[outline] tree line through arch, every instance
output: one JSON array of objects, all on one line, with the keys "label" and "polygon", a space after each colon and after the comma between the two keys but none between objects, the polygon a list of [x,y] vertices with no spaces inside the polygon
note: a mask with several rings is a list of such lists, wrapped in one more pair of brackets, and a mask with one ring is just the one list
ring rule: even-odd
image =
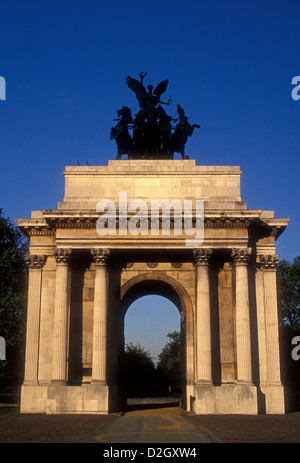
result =
[{"label": "tree line through arch", "polygon": [[124,387],[127,397],[154,395],[167,395],[171,393],[181,393],[181,376],[180,372],[181,368],[181,335],[179,331],[168,332],[168,341],[158,356],[158,361],[156,364],[150,352],[139,344],[128,343],[125,347],[123,369]]}]

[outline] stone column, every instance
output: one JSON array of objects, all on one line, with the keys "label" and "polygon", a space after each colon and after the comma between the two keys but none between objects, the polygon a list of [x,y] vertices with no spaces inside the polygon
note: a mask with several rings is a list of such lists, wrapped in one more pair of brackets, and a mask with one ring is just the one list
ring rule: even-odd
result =
[{"label": "stone column", "polygon": [[212,375],[211,340],[211,324],[210,301],[209,272],[209,261],[212,253],[212,249],[194,249],[194,256],[196,268],[196,331],[197,353],[196,384],[203,384],[208,385],[212,384]]},{"label": "stone column", "polygon": [[281,385],[280,365],[279,346],[278,319],[277,292],[276,271],[276,267],[279,259],[279,255],[259,255],[258,259],[260,267],[263,271],[264,295],[264,307],[265,325],[266,347],[267,380],[268,385]]},{"label": "stone column", "polygon": [[99,383],[105,385],[107,384],[107,374],[106,370],[107,366],[107,270],[106,266],[110,253],[110,249],[93,249],[91,250],[95,266],[95,278],[94,301],[93,328],[93,344],[92,367],[92,384]]},{"label": "stone column", "polygon": [[252,384],[252,366],[251,343],[250,318],[249,301],[248,268],[248,264],[251,253],[251,249],[232,249],[232,257],[235,263],[235,292],[236,314],[236,350],[237,372],[237,383],[247,383]]},{"label": "stone column", "polygon": [[256,293],[257,322],[258,328],[258,336],[259,358],[259,367],[260,385],[267,385],[267,367],[266,348],[267,350],[266,341],[265,318],[264,295],[264,275],[263,271],[259,265],[256,271],[255,281]]},{"label": "stone column", "polygon": [[68,327],[68,276],[69,264],[71,256],[71,249],[65,249],[61,248],[54,251],[54,257],[56,261],[56,277],[55,300],[54,325],[53,340],[53,358],[52,379],[52,383],[63,385],[67,383],[67,349]]},{"label": "stone column", "polygon": [[26,258],[26,262],[29,268],[28,300],[27,315],[26,340],[25,367],[24,384],[37,384],[38,370],[39,340],[40,310],[42,278],[42,269],[48,256],[42,255],[28,255]]}]

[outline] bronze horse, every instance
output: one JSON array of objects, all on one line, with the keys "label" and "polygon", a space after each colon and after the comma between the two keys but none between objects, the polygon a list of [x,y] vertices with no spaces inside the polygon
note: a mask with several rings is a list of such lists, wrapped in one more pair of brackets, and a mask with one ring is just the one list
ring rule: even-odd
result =
[{"label": "bronze horse", "polygon": [[188,119],[185,115],[183,108],[179,105],[177,105],[177,110],[179,118],[179,122],[176,127],[171,137],[171,142],[170,153],[173,158],[174,152],[180,153],[183,160],[185,157],[185,145],[187,141],[188,137],[189,137],[193,134],[194,128],[200,128],[200,126],[196,124],[191,125],[188,121]]},{"label": "bronze horse", "polygon": [[117,159],[121,159],[122,154],[127,154],[130,158],[133,150],[133,141],[131,136],[128,130],[128,125],[132,123],[131,111],[128,107],[124,106],[119,111],[118,109],[117,113],[119,117],[115,120],[119,121],[115,127],[111,128],[110,139],[115,139],[117,146]]}]

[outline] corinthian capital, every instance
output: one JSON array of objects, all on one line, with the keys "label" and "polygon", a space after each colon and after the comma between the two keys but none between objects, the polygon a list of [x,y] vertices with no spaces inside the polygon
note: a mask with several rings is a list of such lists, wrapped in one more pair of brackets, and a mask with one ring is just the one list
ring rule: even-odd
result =
[{"label": "corinthian capital", "polygon": [[59,248],[58,248],[54,250],[54,259],[55,259],[57,264],[67,264],[70,262],[71,256],[71,249]]},{"label": "corinthian capital", "polygon": [[231,256],[233,260],[236,264],[246,264],[249,262],[251,255],[251,249],[249,248],[245,248],[247,249],[232,249]]},{"label": "corinthian capital", "polygon": [[42,269],[45,264],[47,257],[46,255],[36,255],[28,254],[25,259],[26,259],[26,264],[28,265],[29,269]]},{"label": "corinthian capital", "polygon": [[279,259],[279,255],[267,255],[261,254],[259,255],[258,256],[258,264],[260,268],[267,269],[276,269]]},{"label": "corinthian capital", "polygon": [[106,248],[96,248],[91,250],[93,260],[96,264],[97,265],[105,265],[107,262],[109,258],[110,254],[110,249]]},{"label": "corinthian capital", "polygon": [[208,264],[212,254],[212,249],[205,248],[201,248],[199,249],[195,249],[193,250],[193,254],[196,265],[199,264]]}]

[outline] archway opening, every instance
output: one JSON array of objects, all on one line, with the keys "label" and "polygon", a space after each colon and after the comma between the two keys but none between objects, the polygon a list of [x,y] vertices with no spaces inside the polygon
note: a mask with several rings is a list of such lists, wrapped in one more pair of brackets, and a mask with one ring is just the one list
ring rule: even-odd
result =
[{"label": "archway opening", "polygon": [[124,382],[124,390],[127,402],[127,409],[161,407],[179,405],[182,392],[182,384],[184,380],[183,356],[182,328],[181,317],[178,308],[170,298],[156,294],[147,294],[136,298],[128,307],[124,320],[124,362],[123,366]]}]

